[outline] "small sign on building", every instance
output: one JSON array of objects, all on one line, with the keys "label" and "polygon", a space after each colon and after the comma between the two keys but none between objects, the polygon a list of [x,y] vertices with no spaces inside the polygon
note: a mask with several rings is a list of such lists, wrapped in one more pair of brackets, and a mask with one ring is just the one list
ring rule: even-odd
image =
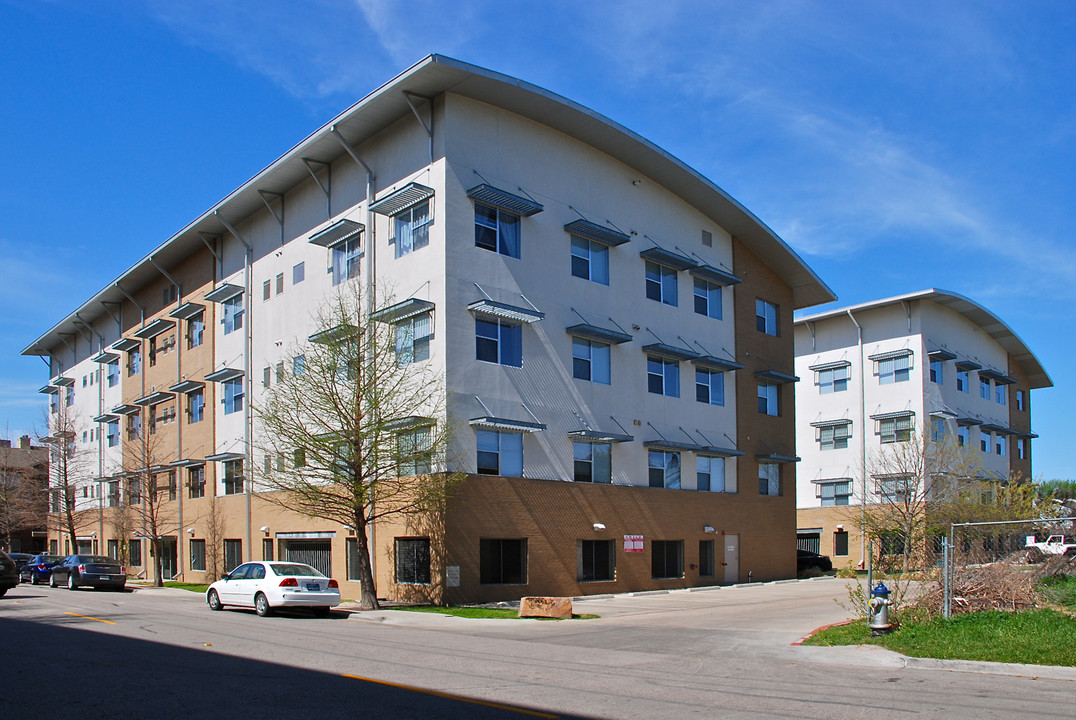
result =
[{"label": "small sign on building", "polygon": [[643,553],[643,535],[624,535],[624,552],[629,553]]},{"label": "small sign on building", "polygon": [[460,583],[460,570],[459,566],[456,566],[446,566],[446,587],[459,587]]}]

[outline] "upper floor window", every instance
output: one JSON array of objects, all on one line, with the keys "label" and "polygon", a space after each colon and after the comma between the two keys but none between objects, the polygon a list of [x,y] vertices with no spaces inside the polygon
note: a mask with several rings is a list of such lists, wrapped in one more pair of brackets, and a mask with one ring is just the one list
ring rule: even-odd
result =
[{"label": "upper floor window", "polygon": [[1025,390],[1016,390],[1016,409],[1019,411],[1026,411],[1026,400],[1027,396]]},{"label": "upper floor window", "polygon": [[820,499],[820,503],[822,507],[838,506],[848,506],[852,492],[852,481],[845,479],[840,480],[821,482],[816,484],[816,497]]},{"label": "upper floor window", "polygon": [[293,266],[292,276],[293,274],[293,285],[303,282],[305,278],[305,262],[301,262]]},{"label": "upper floor window", "polygon": [[489,250],[509,257],[520,258],[520,216],[503,210],[482,204],[475,203],[475,246]]},{"label": "upper floor window", "polygon": [[980,429],[980,448],[981,452],[987,453],[990,451],[991,443],[991,433],[988,431]]},{"label": "upper floor window", "polygon": [[292,366],[293,364],[292,373],[296,376],[300,376],[305,373],[306,365],[306,360],[305,355],[296,355],[293,359]]},{"label": "upper floor window", "polygon": [[205,326],[203,313],[199,313],[187,320],[187,347],[190,349],[202,345],[204,338],[204,332]]},{"label": "upper floor window", "polygon": [[224,414],[230,414],[242,411],[244,399],[244,388],[243,386],[244,378],[240,377],[223,382],[224,397],[222,401],[224,408]]},{"label": "upper floor window", "polygon": [[488,319],[476,318],[476,359],[480,361],[495,363],[516,367],[522,367],[522,329],[520,325],[507,322],[501,319]]},{"label": "upper floor window", "polygon": [[910,440],[914,425],[914,415],[903,415],[897,417],[883,418],[879,420],[879,433],[881,443],[906,442]]},{"label": "upper floor window", "polygon": [[777,336],[779,331],[778,324],[778,306],[770,302],[760,299],[756,299],[756,327],[758,331],[773,336]]},{"label": "upper floor window", "polygon": [[930,363],[929,374],[929,378],[932,383],[939,384],[944,384],[943,375],[943,360],[931,360]]},{"label": "upper floor window", "polygon": [[1028,457],[1028,440],[1024,438],[1017,438],[1017,458],[1021,460],[1026,460]]},{"label": "upper floor window", "polygon": [[430,473],[432,464],[432,436],[431,427],[418,427],[414,429],[398,432],[396,437],[397,443],[398,471],[400,475],[417,475]]},{"label": "upper floor window", "polygon": [[589,482],[607,484],[611,484],[611,443],[592,443],[575,441],[573,445],[574,457],[574,482]]},{"label": "upper floor window", "polygon": [[958,425],[956,434],[958,446],[961,447],[967,447],[970,442],[970,428],[966,425]]},{"label": "upper floor window", "polygon": [[188,394],[187,401],[188,423],[195,423],[200,422],[204,417],[204,405],[205,401],[204,390],[199,389]]},{"label": "upper floor window", "polygon": [[362,242],[362,234],[360,233],[338,243],[332,247],[332,284],[336,286],[359,275],[363,255]]},{"label": "upper floor window", "polygon": [[990,380],[987,378],[985,378],[980,375],[979,381],[980,395],[981,399],[990,399]]},{"label": "upper floor window", "polygon": [[998,404],[1005,405],[1007,401],[1007,390],[1005,385],[997,382],[994,389],[995,399]]},{"label": "upper floor window", "polygon": [[760,414],[775,416],[779,416],[779,386],[771,383],[761,382],[757,385],[758,405],[758,410]]},{"label": "upper floor window", "polygon": [[242,494],[244,491],[244,475],[243,460],[239,460],[225,461],[223,478],[224,494],[228,495],[237,494]]},{"label": "upper floor window", "polygon": [[931,417],[931,437],[934,442],[940,442],[946,437],[946,422],[944,418],[940,417]]},{"label": "upper floor window", "polygon": [[222,302],[223,312],[222,324],[224,325],[224,334],[229,334],[232,332],[242,329],[244,312],[243,303],[243,296],[240,294],[227,299]]},{"label": "upper floor window", "polygon": [[574,378],[607,385],[611,383],[610,358],[610,345],[582,338],[572,337],[573,373]]},{"label": "upper floor window", "polygon": [[966,393],[970,392],[969,383],[969,372],[966,370],[960,370],[958,369],[956,373],[956,382],[958,391]]},{"label": "upper floor window", "polygon": [[113,361],[108,363],[107,368],[107,387],[114,387],[119,383],[120,377],[119,361]]},{"label": "upper floor window", "polygon": [[433,335],[432,317],[430,313],[424,313],[405,319],[395,325],[396,338],[395,343],[397,365],[402,366],[429,359],[430,355],[430,342]]},{"label": "upper floor window", "polygon": [[142,354],[140,348],[136,348],[128,352],[127,372],[128,376],[134,376],[139,374],[141,369]]},{"label": "upper floor window", "polygon": [[821,450],[844,449],[848,447],[848,443],[851,433],[851,422],[841,424],[827,425],[818,428],[818,439]]},{"label": "upper floor window", "polygon": [[914,477],[905,475],[895,475],[886,477],[876,478],[878,483],[877,488],[878,493],[883,500],[889,502],[903,502],[914,495],[917,489],[917,483]]},{"label": "upper floor window", "polygon": [[818,370],[816,376],[816,384],[818,385],[820,394],[829,394],[837,392],[842,392],[847,390],[850,373],[850,366],[846,364],[838,367],[827,368]]},{"label": "upper floor window", "polygon": [[1007,438],[999,433],[995,435],[995,453],[999,456],[1004,456],[1006,453]]},{"label": "upper floor window", "polygon": [[647,355],[647,371],[648,391],[655,394],[659,394],[671,397],[680,397],[679,384],[679,365],[677,361]]},{"label": "upper floor window", "polygon": [[727,492],[725,477],[725,459],[721,457],[697,456],[697,462],[696,487],[698,491],[721,492]]},{"label": "upper floor window", "polygon": [[672,268],[657,264],[651,261],[645,261],[645,281],[647,298],[672,306],[678,306],[677,291],[677,271]]},{"label": "upper floor window", "polygon": [[681,487],[681,464],[680,453],[667,451],[651,450],[648,453],[648,469],[649,487],[661,487],[677,489]]},{"label": "upper floor window", "polygon": [[107,447],[116,447],[119,443],[119,421],[109,421],[107,428]]},{"label": "upper floor window", "polygon": [[908,353],[894,357],[888,357],[876,360],[876,374],[881,385],[909,381],[912,364],[912,354]]},{"label": "upper floor window", "polygon": [[571,236],[571,272],[573,276],[608,286],[609,282],[609,249],[607,245],[575,236]]},{"label": "upper floor window", "polygon": [[395,256],[398,258],[429,245],[429,228],[432,222],[430,199],[427,199],[404,210],[393,217]]},{"label": "upper floor window", "polygon": [[696,400],[703,403],[723,406],[725,402],[724,397],[724,372],[696,368]]},{"label": "upper floor window", "polygon": [[477,473],[513,477],[523,477],[523,433],[502,431],[476,430],[477,468]]},{"label": "upper floor window", "polygon": [[759,463],[758,467],[759,471],[759,494],[769,496],[779,496],[783,494],[783,490],[781,480],[781,468],[779,463]]},{"label": "upper floor window", "polygon": [[721,286],[699,278],[694,278],[694,309],[695,313],[717,319],[722,319],[722,295]]}]

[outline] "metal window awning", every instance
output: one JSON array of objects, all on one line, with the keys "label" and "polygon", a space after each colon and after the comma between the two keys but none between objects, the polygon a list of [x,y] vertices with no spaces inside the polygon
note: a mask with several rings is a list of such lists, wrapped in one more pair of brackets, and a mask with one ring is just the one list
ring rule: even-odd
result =
[{"label": "metal window awning", "polygon": [[185,380],[168,387],[169,392],[181,394],[187,394],[200,389],[204,388],[205,384],[204,382],[192,380]]},{"label": "metal window awning", "polygon": [[628,342],[633,339],[633,335],[616,330],[609,329],[589,324],[581,323],[566,328],[566,332],[570,335],[581,338],[600,342],[612,345]]},{"label": "metal window awning", "polygon": [[140,412],[141,408],[140,406],[131,404],[122,404],[111,409],[110,413],[118,415],[132,415]]},{"label": "metal window awning", "polygon": [[226,462],[245,459],[245,455],[241,453],[231,452],[224,452],[205,456],[205,462]]},{"label": "metal window awning", "polygon": [[765,453],[761,454],[756,454],[755,459],[761,462],[770,463],[795,463],[801,461],[801,457],[785,455],[777,453]]},{"label": "metal window awning", "polygon": [[644,441],[643,446],[648,449],[655,450],[660,450],[676,452],[684,451],[697,452],[706,447],[695,443],[662,440],[652,440]]},{"label": "metal window awning", "polygon": [[489,416],[483,416],[469,420],[469,425],[478,429],[493,430],[502,430],[520,432],[533,432],[545,430],[547,426],[541,423],[521,421]]},{"label": "metal window awning", "polygon": [[984,430],[1006,435],[1014,435],[1019,433],[1005,426],[994,423],[982,423],[980,426],[980,430]]},{"label": "metal window awning", "polygon": [[59,394],[59,388],[55,386],[51,385],[45,385],[39,389],[38,393],[53,394]]},{"label": "metal window awning", "polygon": [[702,455],[721,457],[739,457],[745,455],[744,451],[733,448],[727,448],[716,446],[700,446],[697,452]]},{"label": "metal window awning", "polygon": [[467,191],[468,197],[479,202],[525,217],[529,217],[542,211],[544,206],[530,199],[497,188],[487,184],[481,184]]},{"label": "metal window awning", "polygon": [[515,322],[529,324],[544,319],[545,314],[538,311],[485,299],[471,303],[467,306],[468,310],[475,314],[509,320]]},{"label": "metal window awning", "polygon": [[958,417],[956,413],[946,409],[941,410],[932,410],[927,414],[931,417],[942,418],[954,418]]},{"label": "metal window awning", "polygon": [[1023,439],[1035,439],[1039,438],[1039,435],[1033,432],[1026,432],[1022,433],[1018,433],[1016,437]]},{"label": "metal window awning", "polygon": [[837,427],[851,424],[853,420],[847,419],[836,419],[832,420],[818,421],[810,423],[811,427],[820,428]]},{"label": "metal window awning", "polygon": [[346,219],[342,219],[310,235],[308,239],[308,243],[328,248],[343,242],[363,232],[366,227],[361,223]]},{"label": "metal window awning", "polygon": [[111,349],[112,349],[122,352],[127,352],[140,347],[141,345],[140,341],[132,338],[122,338],[111,344]]},{"label": "metal window awning", "polygon": [[393,324],[433,310],[435,306],[434,302],[411,298],[373,312],[370,317],[376,321]]},{"label": "metal window awning", "polygon": [[174,393],[165,391],[157,391],[139,398],[133,401],[134,404],[144,407],[153,406],[174,398]]},{"label": "metal window awning", "polygon": [[[319,344],[329,344],[339,342],[348,337],[358,338],[358,328],[352,325],[346,324],[342,324],[311,334],[308,338],[309,342]],[[206,380],[210,379],[208,375]]]},{"label": "metal window awning", "polygon": [[73,386],[75,383],[75,379],[63,376],[57,376],[51,379],[50,384],[59,387]]},{"label": "metal window awning", "polygon": [[818,372],[823,371],[843,368],[852,366],[850,362],[845,360],[829,362],[809,366],[809,370]]},{"label": "metal window awning", "polygon": [[203,304],[191,302],[185,302],[170,313],[170,317],[182,320],[187,320],[196,316],[204,311],[205,307]]},{"label": "metal window awning", "polygon": [[1015,384],[1016,380],[1013,378],[1002,372],[987,368],[979,370],[979,377],[993,380],[997,383],[1002,384]]},{"label": "metal window awning", "polygon": [[652,343],[642,347],[643,352],[650,355],[654,355],[666,359],[680,361],[698,358],[699,354],[691,350],[662,343]]},{"label": "metal window awning", "polygon": [[878,353],[868,356],[868,359],[872,361],[880,361],[904,357],[913,355],[913,350],[905,348],[902,349]]},{"label": "metal window awning", "polygon": [[564,230],[570,234],[584,239],[593,241],[607,246],[614,247],[630,242],[630,236],[614,229],[585,220],[580,219],[564,225]]},{"label": "metal window awning", "polygon": [[111,413],[105,413],[92,418],[92,422],[99,423],[105,423],[118,422],[120,418],[120,415]]},{"label": "metal window awning", "polygon": [[956,421],[958,425],[967,427],[981,425],[982,423],[979,419],[969,416],[963,416],[961,417],[957,417]]},{"label": "metal window awning", "polygon": [[568,437],[574,440],[582,442],[601,443],[615,443],[630,442],[634,440],[634,437],[630,435],[617,433],[609,433],[593,430],[572,430],[567,433]]},{"label": "metal window awning", "polygon": [[699,263],[692,259],[677,252],[667,250],[660,247],[653,247],[639,252],[642,258],[673,269],[679,271],[698,267]]},{"label": "metal window awning", "polygon": [[205,299],[210,302],[219,303],[223,302],[243,293],[243,286],[228,283],[222,283],[205,295]]},{"label": "metal window awning", "polygon": [[109,352],[105,350],[102,350],[92,357],[90,361],[103,364],[109,364],[118,361],[120,356],[116,353]]},{"label": "metal window awning", "polygon": [[965,359],[955,361],[955,366],[958,370],[969,371],[978,370],[982,368],[982,365],[973,361]]},{"label": "metal window awning", "polygon": [[701,264],[688,270],[691,275],[715,284],[725,286],[729,286],[741,283],[742,279],[730,273],[706,264]]},{"label": "metal window awning", "polygon": [[405,416],[385,422],[384,429],[394,432],[403,431],[421,427],[427,427],[437,424],[434,418],[422,416]]},{"label": "metal window awning", "polygon": [[914,417],[915,413],[914,411],[899,411],[895,412],[890,412],[870,415],[871,420],[883,420],[901,418],[910,417]]},{"label": "metal window awning", "polygon": [[240,378],[244,376],[244,371],[240,369],[228,368],[223,368],[214,372],[205,375],[205,381],[210,382],[224,382]]},{"label": "metal window awning", "polygon": [[853,482],[853,478],[848,477],[838,478],[821,478],[813,479],[809,481],[812,484],[825,484],[836,483]]},{"label": "metal window awning", "polygon": [[432,188],[412,182],[374,202],[369,207],[370,211],[387,216],[393,216],[417,204],[434,196],[435,192]]},{"label": "metal window awning", "polygon": [[756,378],[769,381],[774,383],[785,384],[798,382],[801,379],[796,375],[773,370],[761,370],[754,373]]},{"label": "metal window awning", "polygon": [[181,459],[169,463],[169,466],[174,467],[180,467],[187,468],[204,466],[206,461],[197,459]]},{"label": "metal window awning", "polygon": [[142,328],[133,333],[134,337],[142,339],[149,339],[161,334],[166,331],[175,327],[175,321],[161,318],[152,321]]},{"label": "metal window awning", "polygon": [[745,366],[734,361],[710,355],[693,358],[691,362],[698,367],[706,370],[723,371],[732,371],[741,369]]},{"label": "metal window awning", "polygon": [[956,360],[956,354],[944,349],[935,349],[927,352],[928,357],[932,360],[939,361]]}]

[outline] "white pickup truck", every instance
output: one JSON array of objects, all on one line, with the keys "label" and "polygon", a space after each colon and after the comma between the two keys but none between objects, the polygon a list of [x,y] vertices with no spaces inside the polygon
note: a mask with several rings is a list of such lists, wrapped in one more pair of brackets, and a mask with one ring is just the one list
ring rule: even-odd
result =
[{"label": "white pickup truck", "polygon": [[1064,535],[1056,534],[1058,535],[1050,535],[1044,542],[1036,542],[1034,535],[1026,536],[1025,543],[1025,547],[1028,552],[1028,558],[1031,559],[1032,555],[1039,555],[1041,552],[1041,556],[1060,555],[1072,556],[1076,555],[1076,543],[1072,542],[1068,542]]}]

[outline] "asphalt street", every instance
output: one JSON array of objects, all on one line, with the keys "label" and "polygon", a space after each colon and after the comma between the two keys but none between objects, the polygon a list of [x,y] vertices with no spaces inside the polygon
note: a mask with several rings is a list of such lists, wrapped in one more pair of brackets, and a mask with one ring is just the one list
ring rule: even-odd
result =
[{"label": "asphalt street", "polygon": [[[813,629],[845,618],[846,581],[829,578],[703,590],[593,598],[575,601],[575,612],[598,614],[599,619],[550,622],[533,620],[473,620],[398,611],[336,612],[326,620],[297,613],[262,619],[245,610],[209,611],[200,595],[178,590],[144,589],[122,593],[20,586],[0,599],[1,664],[12,702],[1,707],[0,718],[186,718],[203,713],[213,717],[306,718],[920,718],[1076,718],[1076,669],[914,660],[877,648],[811,648],[793,644]],[[24,693],[18,689],[45,686],[46,692]]]}]

